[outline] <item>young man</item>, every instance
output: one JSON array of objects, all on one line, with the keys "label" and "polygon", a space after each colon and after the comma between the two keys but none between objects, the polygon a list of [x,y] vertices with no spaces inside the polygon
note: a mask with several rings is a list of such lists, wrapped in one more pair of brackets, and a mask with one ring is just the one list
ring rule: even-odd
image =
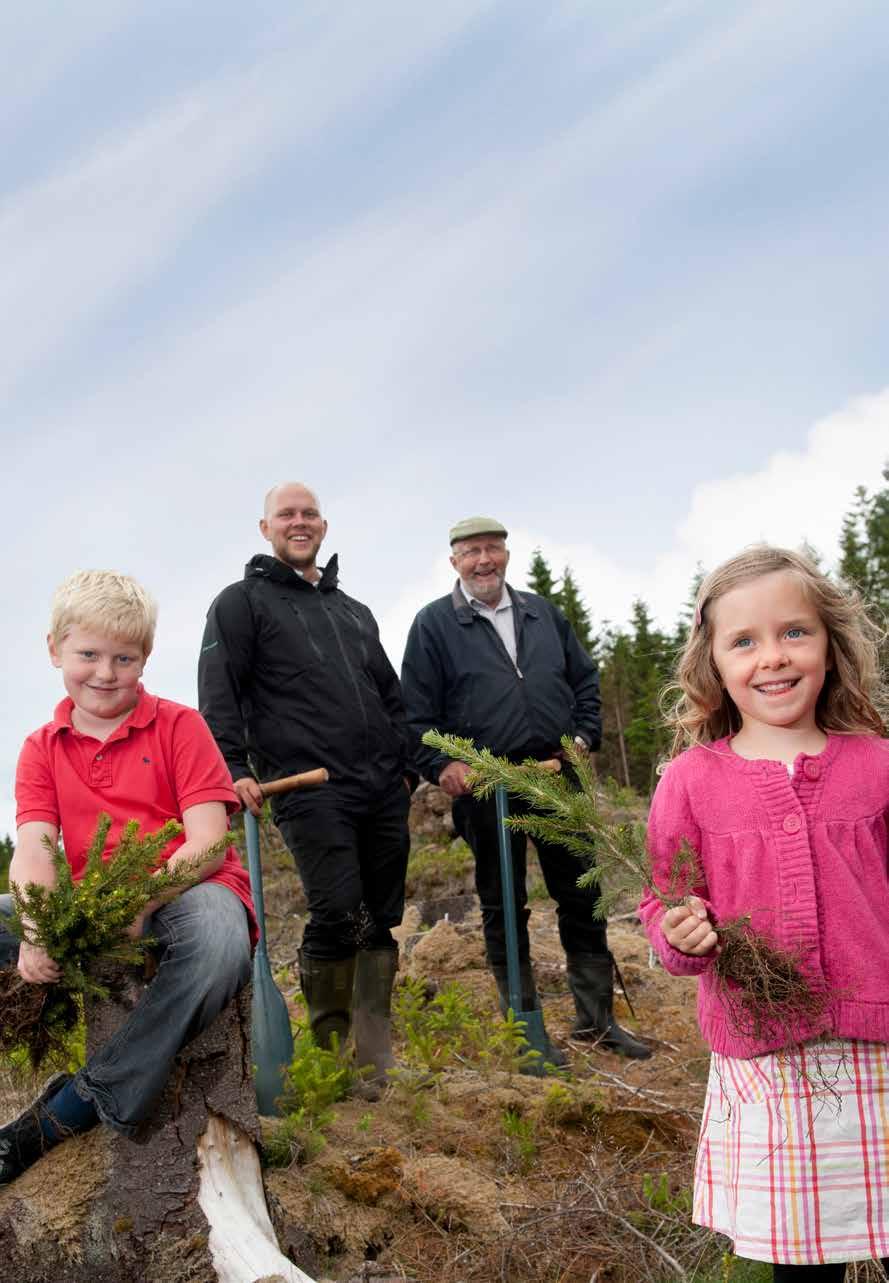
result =
[{"label": "young man", "polygon": [[263,802],[257,782],[321,766],[329,771],[329,782],[319,788],[279,796],[273,803],[273,816],[296,862],[307,896],[310,915],[300,954],[301,983],[313,1031],[320,1044],[328,1047],[335,1035],[343,1043],[353,1023],[358,1065],[369,1070],[363,1093],[373,1098],[391,1066],[390,999],[399,954],[390,929],[401,922],[409,844],[407,821],[411,781],[407,758],[407,738],[399,683],[380,642],[371,610],[339,589],[336,555],[321,569],[316,560],[327,529],[317,497],[305,485],[288,482],[268,493],[259,526],[274,555],[255,555],[247,565],[244,579],[225,588],[210,606],[199,665],[200,707],[221,749],[243,804],[257,814]]},{"label": "young man", "polygon": [[[421,609],[413,622],[404,655],[402,682],[416,760],[423,774],[451,795],[454,826],[474,852],[487,956],[505,1007],[507,1003],[506,947],[495,798],[475,799],[467,785],[468,767],[421,744],[422,734],[430,728],[467,737],[516,763],[531,757],[543,760],[559,753],[561,737],[568,734],[585,750],[596,751],[602,738],[597,667],[580,645],[567,619],[552,603],[532,593],[516,591],[505,582],[509,556],[506,527],[490,517],[472,517],[461,521],[450,530],[451,562],[458,576],[452,592]],[[577,1018],[571,1035],[632,1058],[648,1058],[649,1048],[613,1021],[613,960],[607,946],[605,923],[593,917],[596,892],[576,886],[580,869],[576,857],[563,846],[535,843],[547,890],[556,903],[559,927]],[[525,877],[525,837],[515,831],[512,835],[523,1010],[539,1006],[530,963]],[[512,813],[528,812],[528,805],[519,798],[510,798]]]},{"label": "young man", "polygon": [[[239,809],[228,771],[208,729],[196,710],[147,694],[139,680],[153,644],[157,608],[142,588],[129,577],[104,570],[73,574],[55,593],[48,645],[52,663],[61,673],[67,697],[57,706],[53,720],[26,738],[16,775],[18,841],[10,868],[10,883],[54,885],[55,869],[44,839],[56,845],[60,832],[75,881],[84,873],[85,857],[100,811],[112,816],[107,849],[110,854],[125,822],[136,818],[144,832],[154,831],[171,818],[181,822],[185,833],[171,842],[162,859],[173,865],[196,858],[226,834],[228,812]],[[74,1076],[58,1075],[30,1107],[0,1130],[0,1184],[8,1183],[66,1135],[86,1130],[100,1120],[127,1135],[149,1116],[180,1046],[208,1025],[249,978],[254,918],[248,878],[233,847],[195,870],[195,884],[173,898],[149,904],[128,929],[133,938],[147,932],[156,940],[158,971],[122,1027]],[[18,970],[25,981],[38,984],[56,981],[59,968],[41,947],[23,940],[18,953]],[[15,956],[15,941],[0,925],[0,956]]]}]

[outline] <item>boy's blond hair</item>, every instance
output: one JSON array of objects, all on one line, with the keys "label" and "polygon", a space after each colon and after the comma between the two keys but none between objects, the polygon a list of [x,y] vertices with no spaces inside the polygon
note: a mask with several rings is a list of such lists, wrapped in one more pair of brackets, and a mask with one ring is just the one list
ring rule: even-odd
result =
[{"label": "boy's blond hair", "polygon": [[670,756],[675,756],[688,746],[716,741],[741,729],[740,713],[726,691],[712,658],[712,606],[717,599],[749,580],[782,570],[794,575],[828,632],[830,665],[816,707],[816,722],[824,732],[886,735],[884,716],[886,695],[881,678],[878,647],[882,632],[871,620],[859,595],[829,578],[809,557],[791,550],[760,544],[749,547],[705,576],[698,591],[694,619],[676,668],[676,679],[664,693],[665,718],[674,733]]},{"label": "boy's blond hair", "polygon": [[144,658],[152,651],[157,615],[157,606],[153,599],[139,583],[130,576],[115,571],[101,570],[76,571],[56,589],[52,603],[50,633],[54,645],[58,648],[72,627],[79,626],[141,647]]}]

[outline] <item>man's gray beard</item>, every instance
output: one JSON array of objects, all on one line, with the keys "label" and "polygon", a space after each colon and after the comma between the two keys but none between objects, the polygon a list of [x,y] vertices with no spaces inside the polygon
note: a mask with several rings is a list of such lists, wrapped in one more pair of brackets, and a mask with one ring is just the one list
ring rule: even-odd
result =
[{"label": "man's gray beard", "polygon": [[474,587],[471,580],[467,584],[470,594],[484,604],[492,607],[498,604],[502,596],[505,579],[505,575],[497,577],[496,588],[490,587],[486,590],[485,597]]}]

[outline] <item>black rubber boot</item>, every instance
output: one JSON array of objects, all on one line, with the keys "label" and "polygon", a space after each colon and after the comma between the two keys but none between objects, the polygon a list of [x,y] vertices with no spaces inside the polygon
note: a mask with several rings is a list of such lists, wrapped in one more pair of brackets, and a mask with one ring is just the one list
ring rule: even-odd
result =
[{"label": "black rubber boot", "polygon": [[300,983],[307,1006],[310,1026],[317,1045],[330,1050],[335,1034],[340,1047],[344,1046],[350,1030],[353,988],[356,965],[356,957],[340,960],[319,959],[306,956],[301,949],[299,956]]},{"label": "black rubber boot", "polygon": [[645,1059],[651,1056],[651,1049],[617,1024],[613,1016],[613,975],[614,965],[612,955],[608,953],[601,955],[567,955],[568,980],[574,999],[577,1017],[570,1036],[574,1039],[593,1042],[601,1048],[633,1059]]},{"label": "black rubber boot", "polygon": [[[530,963],[524,962],[520,964],[521,1010],[529,1012],[541,1009]],[[505,964],[490,964],[497,986],[501,1013],[505,1016],[510,1006],[507,968]],[[559,1068],[567,1068],[568,1060],[564,1053],[555,1046],[544,1029],[547,1050],[543,1052],[543,1059]]]},{"label": "black rubber boot", "polygon": [[387,1071],[395,1066],[391,1038],[391,998],[394,981],[398,968],[398,950],[382,948],[370,950],[360,950],[357,956],[353,992],[353,1029],[357,1067],[363,1072],[356,1094],[367,1100],[378,1100],[388,1081]]}]

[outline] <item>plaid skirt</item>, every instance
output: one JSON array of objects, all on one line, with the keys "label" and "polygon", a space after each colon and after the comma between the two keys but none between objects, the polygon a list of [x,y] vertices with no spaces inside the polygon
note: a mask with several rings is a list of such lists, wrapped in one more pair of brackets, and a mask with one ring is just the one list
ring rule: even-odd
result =
[{"label": "plaid skirt", "polygon": [[757,1260],[795,1264],[815,1264],[889,1257],[889,1045],[858,1041],[828,1041],[749,1059],[736,1059],[713,1053],[695,1168],[693,1221],[732,1238],[736,1255]]}]

